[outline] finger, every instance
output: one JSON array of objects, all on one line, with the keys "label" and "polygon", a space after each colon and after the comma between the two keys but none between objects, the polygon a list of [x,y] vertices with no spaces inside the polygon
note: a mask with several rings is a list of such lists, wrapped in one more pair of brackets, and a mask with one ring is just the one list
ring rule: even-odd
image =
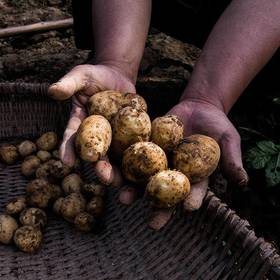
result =
[{"label": "finger", "polygon": [[167,223],[171,218],[173,214],[175,209],[174,208],[170,208],[168,209],[164,209],[154,210],[150,215],[148,224],[152,229],[156,230],[160,230],[161,228],[167,224]]},{"label": "finger", "polygon": [[73,103],[72,110],[70,116],[70,118],[65,131],[64,134],[62,143],[59,150],[60,160],[61,158],[62,162],[71,167],[74,166],[75,162],[75,153],[74,146],[75,136],[78,129],[81,123],[86,116],[86,113],[84,107],[79,104],[75,98],[73,98]]},{"label": "finger", "polygon": [[111,164],[107,156],[105,157],[94,164],[94,171],[100,182],[106,185],[110,185],[114,187],[120,187],[123,185],[123,181],[122,176],[119,170],[116,166]]},{"label": "finger", "polygon": [[129,205],[130,205],[137,200],[139,193],[136,188],[135,188],[131,186],[126,186],[120,191],[119,200],[122,204]]},{"label": "finger", "polygon": [[190,192],[184,201],[184,209],[188,211],[193,211],[198,210],[201,206],[203,202],[203,200],[207,192],[208,184],[208,179],[207,179],[198,183],[191,185],[191,188]]},{"label": "finger", "polygon": [[222,166],[227,178],[231,180],[241,186],[247,186],[249,178],[247,173],[243,167],[241,151],[241,141],[238,133],[235,129],[231,132],[226,134],[221,138],[220,143],[222,154]]}]

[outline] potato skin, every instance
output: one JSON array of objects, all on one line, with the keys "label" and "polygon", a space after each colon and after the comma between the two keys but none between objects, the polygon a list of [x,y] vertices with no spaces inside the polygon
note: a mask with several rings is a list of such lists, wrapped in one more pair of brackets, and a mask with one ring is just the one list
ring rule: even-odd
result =
[{"label": "potato skin", "polygon": [[135,108],[140,109],[147,111],[147,105],[144,99],[140,96],[136,94],[132,93],[124,93],[116,91],[110,90],[99,92],[95,94],[89,99],[88,106],[88,110],[90,115],[101,115],[109,121],[113,120],[112,119],[122,107],[131,106]]},{"label": "potato skin", "polygon": [[62,182],[62,188],[65,194],[75,193],[79,193],[81,192],[82,182],[83,184],[82,180],[78,174],[74,173],[72,173],[65,177]]},{"label": "potato skin", "polygon": [[47,151],[45,151],[41,150],[37,152],[37,157],[43,162],[45,162],[51,159],[52,155]]},{"label": "potato skin", "polygon": [[88,213],[94,216],[95,217],[100,217],[104,213],[105,207],[104,202],[102,198],[98,196],[94,197],[93,197],[87,205],[86,209]]},{"label": "potato skin", "polygon": [[80,213],[76,216],[74,221],[75,227],[79,230],[84,232],[88,232],[92,230],[95,224],[95,220],[93,216],[85,212],[81,212],[83,213]]},{"label": "potato skin", "polygon": [[34,226],[38,225],[42,228],[46,226],[47,222],[47,217],[46,213],[42,210],[38,208],[27,208],[20,214],[20,218],[19,219],[22,225]]},{"label": "potato skin", "polygon": [[93,115],[88,117],[83,121],[78,130],[75,143],[76,147],[76,150],[80,156],[83,160],[91,162],[95,162],[99,160],[103,156],[107,153],[108,150],[111,143],[112,137],[112,132],[110,124],[103,116],[99,115]]},{"label": "potato skin", "polygon": [[145,141],[149,141],[151,133],[151,123],[150,119],[148,115],[145,111],[133,108],[128,106],[121,109],[112,120],[112,125],[113,135],[111,148],[113,153],[115,157],[121,157],[124,151],[131,145],[137,142]]},{"label": "potato skin", "polygon": [[160,171],[167,169],[168,164],[166,156],[163,150],[157,145],[151,142],[139,142],[132,145],[124,152],[122,164],[122,168],[124,176],[130,181],[135,182],[133,183],[143,184],[147,183],[148,179],[155,174]]},{"label": "potato skin", "polygon": [[58,143],[58,138],[56,133],[54,132],[45,132],[41,137],[37,139],[36,144],[39,150],[49,151],[54,150]]},{"label": "potato skin", "polygon": [[192,135],[183,140],[174,151],[173,156],[173,164],[175,168],[185,174],[189,179],[191,183],[195,183],[199,182],[208,177],[213,173],[217,166],[220,158],[220,149],[218,143],[212,138],[204,135],[200,135]]},{"label": "potato skin", "polygon": [[156,207],[161,208],[168,208],[173,207],[180,202],[186,197],[190,190],[190,183],[188,179],[182,172],[174,170],[165,170],[158,173],[151,177],[148,184],[146,188],[146,193],[147,197],[151,200]]},{"label": "potato skin", "polygon": [[0,217],[0,242],[4,244],[10,244],[13,239],[14,232],[17,230],[18,226],[17,222],[16,221],[13,217],[10,216],[5,214],[1,214]]},{"label": "potato skin", "polygon": [[61,215],[61,207],[64,199],[65,198],[61,197],[59,198],[54,202],[53,207],[53,211],[56,213],[54,214]]},{"label": "potato skin", "polygon": [[13,145],[6,144],[1,146],[0,147],[0,155],[3,161],[7,164],[13,164],[18,160],[19,156],[19,154],[16,147]]},{"label": "potato skin", "polygon": [[37,251],[40,247],[42,243],[43,236],[42,233],[38,227],[30,226],[23,226],[19,228],[15,231],[14,237],[14,241],[17,247],[24,252],[29,253],[33,253]]},{"label": "potato skin", "polygon": [[23,211],[26,207],[26,198],[24,197],[19,197],[14,199],[7,204],[5,208],[6,213],[10,215],[16,215]]},{"label": "potato skin", "polygon": [[169,152],[173,150],[183,139],[184,135],[184,130],[183,123],[174,115],[165,115],[167,116],[159,117],[153,120],[152,125],[151,141],[155,143],[161,147],[165,152]]},{"label": "potato skin", "polygon": [[90,183],[88,184],[84,184],[82,187],[82,191],[85,195],[86,196],[92,197],[93,196],[97,196],[104,197],[106,192],[106,186],[98,183]]},{"label": "potato skin", "polygon": [[18,150],[20,155],[23,157],[25,157],[32,154],[33,153],[35,153],[37,149],[36,145],[32,141],[26,140],[22,142],[18,145]]},{"label": "potato skin", "polygon": [[39,158],[36,156],[29,156],[29,157],[25,159],[22,163],[21,167],[21,171],[24,176],[29,177],[35,174],[37,169],[39,168],[40,164],[41,163]]}]

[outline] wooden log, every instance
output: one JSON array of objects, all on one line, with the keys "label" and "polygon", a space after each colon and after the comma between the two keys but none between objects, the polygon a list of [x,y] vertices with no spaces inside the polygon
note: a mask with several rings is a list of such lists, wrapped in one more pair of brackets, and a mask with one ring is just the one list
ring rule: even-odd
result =
[{"label": "wooden log", "polygon": [[9,27],[1,29],[0,30],[0,38],[10,37],[13,36],[25,34],[35,32],[39,32],[52,30],[64,28],[69,28],[73,26],[73,18],[70,18],[66,19],[53,21],[41,22],[33,24],[21,26]]}]

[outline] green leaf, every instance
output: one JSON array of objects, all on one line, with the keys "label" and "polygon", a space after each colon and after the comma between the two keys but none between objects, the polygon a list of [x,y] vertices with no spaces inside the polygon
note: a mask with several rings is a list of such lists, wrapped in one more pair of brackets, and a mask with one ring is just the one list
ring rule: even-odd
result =
[{"label": "green leaf", "polygon": [[280,98],[278,97],[276,98],[274,98],[273,101],[274,103],[279,104],[280,104]]},{"label": "green leaf", "polygon": [[269,155],[274,155],[279,153],[280,152],[280,148],[279,145],[274,144],[272,141],[261,141],[256,143],[257,147],[266,154]]},{"label": "green leaf", "polygon": [[257,169],[261,169],[265,167],[267,163],[271,160],[271,155],[268,155],[261,150],[257,147],[253,147],[255,148],[250,149],[245,156],[245,159],[247,163],[249,168]]},{"label": "green leaf", "polygon": [[268,187],[272,187],[277,185],[280,184],[280,153],[277,155],[272,157],[270,161],[268,163],[265,169],[265,173],[267,185]]}]

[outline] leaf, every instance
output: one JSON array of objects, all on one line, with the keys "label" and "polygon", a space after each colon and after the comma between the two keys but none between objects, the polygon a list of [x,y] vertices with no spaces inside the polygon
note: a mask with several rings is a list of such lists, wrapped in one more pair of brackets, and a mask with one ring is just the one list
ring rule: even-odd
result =
[{"label": "leaf", "polygon": [[271,155],[268,155],[261,150],[257,147],[253,147],[255,148],[250,149],[245,156],[245,159],[247,163],[249,168],[257,169],[261,169],[265,167],[267,163],[271,160]]},{"label": "leaf", "polygon": [[267,185],[268,187],[272,187],[277,185],[280,184],[280,153],[277,155],[272,157],[270,161],[268,163],[265,169],[265,173]]},{"label": "leaf", "polygon": [[273,102],[280,105],[280,98],[278,97],[277,97],[273,99]]},{"label": "leaf", "polygon": [[261,141],[256,143],[257,147],[266,154],[269,155],[274,155],[279,153],[280,152],[280,148],[279,145],[274,144],[272,141]]}]

